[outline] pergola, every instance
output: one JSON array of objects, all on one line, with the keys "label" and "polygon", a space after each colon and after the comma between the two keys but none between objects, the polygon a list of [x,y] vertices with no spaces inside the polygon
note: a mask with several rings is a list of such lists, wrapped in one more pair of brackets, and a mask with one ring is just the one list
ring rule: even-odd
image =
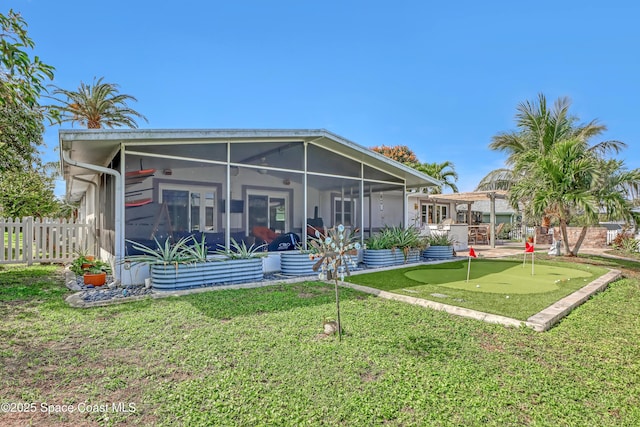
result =
[{"label": "pergola", "polygon": [[467,203],[467,223],[471,226],[471,204],[476,201],[480,201],[490,199],[490,227],[491,231],[490,236],[490,246],[495,249],[495,231],[496,227],[495,210],[495,199],[506,199],[507,192],[504,190],[493,190],[489,191],[481,191],[460,193],[444,194],[437,194],[429,195],[428,198],[435,204],[439,202],[453,202],[457,204]]}]

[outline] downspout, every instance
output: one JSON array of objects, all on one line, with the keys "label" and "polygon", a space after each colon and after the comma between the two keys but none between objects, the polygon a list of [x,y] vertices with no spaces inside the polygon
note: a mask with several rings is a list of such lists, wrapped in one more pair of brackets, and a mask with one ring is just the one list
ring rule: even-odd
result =
[{"label": "downspout", "polygon": [[90,185],[94,187],[94,205],[93,210],[95,218],[94,219],[93,243],[93,253],[97,253],[97,234],[96,230],[97,226],[97,212],[99,208],[98,193],[98,185],[93,181],[78,177],[73,177],[70,179],[77,181],[85,183]]},{"label": "downspout", "polygon": [[74,166],[110,175],[115,178],[115,193],[114,197],[115,207],[115,225],[114,272],[114,280],[121,280],[122,272],[122,260],[124,252],[124,207],[122,189],[122,176],[118,171],[108,168],[102,166],[76,161],[70,158],[69,150],[62,150],[62,159],[67,163]]}]

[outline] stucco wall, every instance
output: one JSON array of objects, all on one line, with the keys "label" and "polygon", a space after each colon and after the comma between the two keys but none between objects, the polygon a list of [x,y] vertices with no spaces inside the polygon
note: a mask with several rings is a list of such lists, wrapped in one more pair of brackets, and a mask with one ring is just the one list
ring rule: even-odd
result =
[{"label": "stucco wall", "polygon": [[[589,227],[586,235],[581,247],[584,248],[602,248],[607,246],[607,229],[603,227]],[[573,247],[578,239],[583,227],[567,227],[567,232],[570,246]],[[560,231],[559,227],[554,227],[554,240],[561,240]]]}]

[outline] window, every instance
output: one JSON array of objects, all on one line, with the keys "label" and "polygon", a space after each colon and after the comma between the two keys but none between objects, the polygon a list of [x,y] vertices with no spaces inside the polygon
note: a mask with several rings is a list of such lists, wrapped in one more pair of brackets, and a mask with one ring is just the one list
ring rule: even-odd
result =
[{"label": "window", "polygon": [[444,220],[448,218],[448,205],[436,205],[435,216],[435,223],[434,220],[433,211],[434,205],[430,204],[426,204],[422,203],[421,206],[420,215],[420,219],[422,224],[433,223],[438,224]]},{"label": "window", "polygon": [[183,188],[187,186],[183,186],[168,184],[161,184],[160,189],[161,199],[160,201],[167,209],[169,220],[173,231],[214,231],[216,218],[215,204],[216,194],[213,190],[206,188]]},{"label": "window", "polygon": [[253,230],[253,227],[258,226],[266,227],[280,234],[290,231],[288,206],[289,204],[289,194],[284,192],[255,190],[248,190],[247,199],[248,210],[247,221],[247,226],[249,231]]},{"label": "window", "polygon": [[346,226],[351,226],[355,223],[353,221],[355,214],[355,204],[353,200],[349,198],[342,198],[336,197],[334,200],[334,218],[333,225],[342,224]]}]

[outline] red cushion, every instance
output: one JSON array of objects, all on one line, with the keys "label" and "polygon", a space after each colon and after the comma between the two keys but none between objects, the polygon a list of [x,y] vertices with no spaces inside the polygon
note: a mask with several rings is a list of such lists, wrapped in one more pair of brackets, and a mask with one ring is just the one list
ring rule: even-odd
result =
[{"label": "red cushion", "polygon": [[254,236],[266,242],[267,243],[269,243],[275,239],[275,238],[279,235],[267,227],[263,226],[254,226],[252,232]]}]

